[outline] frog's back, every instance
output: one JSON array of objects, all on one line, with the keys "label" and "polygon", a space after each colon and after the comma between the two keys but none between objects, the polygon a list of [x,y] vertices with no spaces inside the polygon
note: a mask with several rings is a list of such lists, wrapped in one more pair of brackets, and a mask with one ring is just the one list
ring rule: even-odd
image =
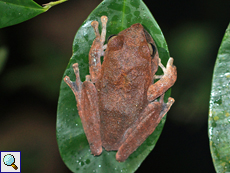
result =
[{"label": "frog's back", "polygon": [[[151,65],[151,58],[146,40],[142,37],[144,33],[135,34],[128,32],[129,36],[134,37],[126,39],[125,35],[128,33],[121,33],[127,30],[123,30],[117,37],[113,39],[111,45],[108,44],[108,47],[106,51],[104,61],[102,65],[101,78],[97,84],[99,100],[99,111],[101,119],[101,133],[103,146],[108,150],[117,150],[121,143],[127,129],[134,123],[141,111],[145,108],[148,103],[147,98],[147,90],[152,82]],[[115,50],[113,43],[118,46]]]}]

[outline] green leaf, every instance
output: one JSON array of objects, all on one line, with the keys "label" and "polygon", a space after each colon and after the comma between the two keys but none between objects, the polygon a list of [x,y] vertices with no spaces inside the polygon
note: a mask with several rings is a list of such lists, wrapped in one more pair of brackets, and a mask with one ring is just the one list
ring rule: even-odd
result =
[{"label": "green leaf", "polygon": [[[58,103],[57,120],[57,139],[61,157],[69,169],[74,172],[111,172],[109,173],[118,172],[134,172],[139,167],[142,162],[151,151],[155,145],[162,131],[165,121],[165,116],[156,129],[153,134],[149,136],[145,142],[124,162],[118,163],[115,158],[116,151],[112,151],[108,152],[104,150],[101,155],[96,157],[91,154],[87,140],[83,130],[80,118],[77,112],[75,97],[71,90],[63,80],[60,89],[60,94]],[[72,68],[72,64],[78,62],[79,64],[81,80],[85,81],[85,75],[89,74],[88,55],[91,45],[95,37],[94,31],[90,23],[94,20],[100,21],[100,17],[104,15],[108,16],[107,31],[107,39],[111,34],[116,34],[136,23],[141,23],[145,28],[151,34],[157,45],[160,57],[165,65],[169,57],[168,49],[163,35],[158,25],[150,12],[144,3],[140,0],[104,0],[87,18],[79,29],[75,37],[73,45],[73,55],[71,58],[63,77],[67,75],[73,80],[75,80],[75,76]],[[166,93],[167,97],[169,96],[169,92]]]},{"label": "green leaf", "polygon": [[51,2],[42,7],[36,3],[32,0],[0,0],[0,28],[1,28],[17,24],[30,19],[46,11],[53,6],[61,3],[66,1],[68,0],[60,0],[55,2]]},{"label": "green leaf", "polygon": [[210,147],[214,165],[217,173],[221,173],[226,172],[230,172],[230,84],[230,27],[230,23],[223,38],[218,54],[214,70],[212,85],[210,102],[209,119],[209,133]]}]

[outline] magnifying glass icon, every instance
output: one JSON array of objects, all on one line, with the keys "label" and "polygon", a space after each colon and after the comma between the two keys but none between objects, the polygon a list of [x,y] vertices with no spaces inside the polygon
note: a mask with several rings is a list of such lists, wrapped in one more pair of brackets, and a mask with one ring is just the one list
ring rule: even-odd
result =
[{"label": "magnifying glass icon", "polygon": [[4,156],[3,160],[4,164],[8,166],[12,166],[16,171],[18,168],[14,163],[15,163],[15,159],[13,155],[9,154],[8,154]]}]

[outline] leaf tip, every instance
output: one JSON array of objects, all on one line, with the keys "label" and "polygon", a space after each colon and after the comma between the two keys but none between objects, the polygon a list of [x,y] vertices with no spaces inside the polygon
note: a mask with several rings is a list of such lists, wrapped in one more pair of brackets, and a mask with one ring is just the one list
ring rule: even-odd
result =
[{"label": "leaf tip", "polygon": [[67,1],[68,0],[57,0],[59,1],[52,2],[46,3],[48,4],[43,4],[43,8],[47,11],[48,10],[52,7],[56,5],[60,4]]}]

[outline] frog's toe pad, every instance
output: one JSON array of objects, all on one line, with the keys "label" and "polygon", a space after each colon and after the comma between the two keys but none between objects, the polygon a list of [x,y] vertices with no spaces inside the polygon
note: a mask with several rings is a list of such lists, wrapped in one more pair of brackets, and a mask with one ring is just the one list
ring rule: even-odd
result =
[{"label": "frog's toe pad", "polygon": [[94,156],[97,156],[101,154],[102,152],[102,147],[98,147],[100,148],[96,148],[92,149],[91,147],[91,151]]}]

